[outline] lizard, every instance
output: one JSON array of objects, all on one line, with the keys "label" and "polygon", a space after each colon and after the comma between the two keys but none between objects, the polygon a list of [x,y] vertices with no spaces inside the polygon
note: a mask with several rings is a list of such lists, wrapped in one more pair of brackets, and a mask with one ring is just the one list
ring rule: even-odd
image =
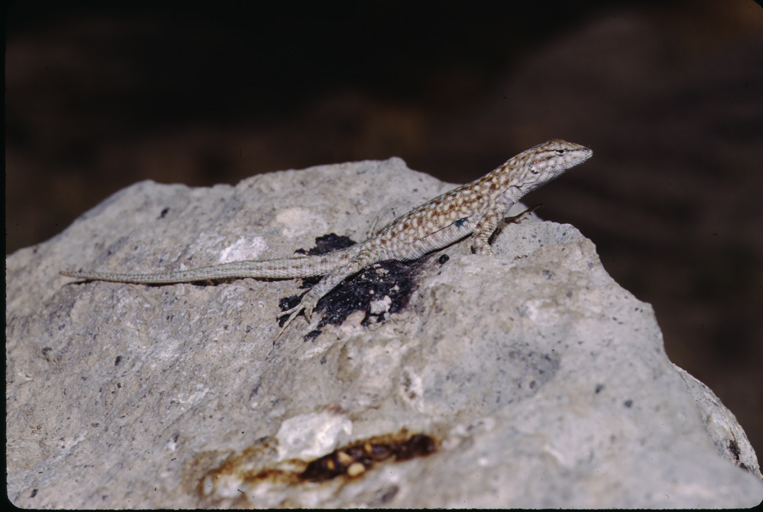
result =
[{"label": "lizard", "polygon": [[470,250],[477,255],[493,255],[489,239],[515,203],[525,195],[589,159],[594,153],[587,147],[554,138],[520,153],[482,177],[453,189],[420,205],[394,220],[362,242],[343,249],[320,255],[258,260],[244,260],[193,269],[153,273],[117,273],[90,271],[61,271],[61,275],[80,279],[143,284],[168,284],[234,278],[290,279],[323,276],[321,280],[308,291],[297,305],[279,314],[278,318],[287,317],[276,339],[302,311],[309,324],[318,301],[348,277],[375,263],[386,260],[413,261],[426,254],[446,247],[471,235]]}]

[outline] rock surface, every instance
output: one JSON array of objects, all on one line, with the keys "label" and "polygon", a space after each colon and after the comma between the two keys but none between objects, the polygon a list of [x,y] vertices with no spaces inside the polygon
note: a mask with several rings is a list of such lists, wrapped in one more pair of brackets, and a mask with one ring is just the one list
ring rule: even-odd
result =
[{"label": "rock surface", "polygon": [[[62,268],[157,271],[237,260],[291,256],[295,249],[312,247],[315,237],[332,231],[358,240],[410,208],[453,187],[407,168],[402,160],[394,158],[254,176],[236,185],[199,189],[142,182],[115,194],[49,241],[14,253],[6,259],[7,454],[8,494],[16,506],[38,508],[119,508],[273,506],[508,507],[750,507],[763,499],[757,461],[740,427],[709,390],[669,362],[652,309],[616,284],[602,268],[592,243],[572,227],[531,218],[506,226],[493,242],[497,257],[471,256],[462,242],[424,261],[416,271],[417,286],[403,309],[390,314],[386,295],[373,303],[373,316],[360,311],[306,340],[303,320],[298,318],[274,346],[279,299],[301,292],[299,280],[269,281],[242,279],[208,285],[188,284],[150,286],[100,282],[78,283],[57,274]],[[739,453],[724,460],[730,434]]]}]

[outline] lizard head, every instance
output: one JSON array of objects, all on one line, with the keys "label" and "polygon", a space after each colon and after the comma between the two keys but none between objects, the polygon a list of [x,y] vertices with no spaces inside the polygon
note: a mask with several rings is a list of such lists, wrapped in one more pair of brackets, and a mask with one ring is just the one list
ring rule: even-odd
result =
[{"label": "lizard head", "polygon": [[553,139],[521,153],[505,164],[514,167],[510,186],[519,189],[523,195],[558,177],[568,169],[584,162],[592,156],[592,150],[583,146],[558,139]]}]

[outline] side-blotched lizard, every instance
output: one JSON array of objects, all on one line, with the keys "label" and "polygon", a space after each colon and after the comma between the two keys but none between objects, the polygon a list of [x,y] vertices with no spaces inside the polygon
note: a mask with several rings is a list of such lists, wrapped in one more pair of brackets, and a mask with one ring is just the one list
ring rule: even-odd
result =
[{"label": "side-blotched lizard", "polygon": [[323,255],[263,260],[246,260],[199,268],[152,274],[138,273],[115,273],[88,271],[62,271],[62,275],[81,279],[144,284],[166,284],[230,278],[258,278],[283,279],[325,276],[306,293],[298,305],[280,314],[287,317],[281,333],[302,310],[308,322],[319,300],[349,276],[376,262],[387,260],[411,261],[431,252],[445,247],[471,234],[471,252],[483,255],[492,255],[488,240],[514,204],[527,193],[554,179],[570,168],[584,162],[592,156],[592,151],[584,146],[555,139],[526,150],[479,179],[461,186],[428,201],[396,219],[361,243]]}]

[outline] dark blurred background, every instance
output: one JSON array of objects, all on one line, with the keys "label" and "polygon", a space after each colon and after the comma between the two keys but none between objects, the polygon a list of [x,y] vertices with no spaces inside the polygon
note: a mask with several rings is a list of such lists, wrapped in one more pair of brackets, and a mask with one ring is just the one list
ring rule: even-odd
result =
[{"label": "dark blurred background", "polygon": [[753,0],[461,2],[210,2],[203,4],[148,2],[48,2],[31,0],[13,4],[7,14],[6,91],[6,253],[44,241],[112,193],[139,180],[207,186],[238,181],[253,174],[330,163],[401,156],[412,168],[458,184],[479,177],[516,153],[553,137],[592,146],[595,158],[525,199],[529,204],[543,202],[542,218],[574,224],[595,243],[606,269],[624,287],[654,306],[670,359],[710,386],[736,415],[759,454],[763,452],[763,11]]}]

